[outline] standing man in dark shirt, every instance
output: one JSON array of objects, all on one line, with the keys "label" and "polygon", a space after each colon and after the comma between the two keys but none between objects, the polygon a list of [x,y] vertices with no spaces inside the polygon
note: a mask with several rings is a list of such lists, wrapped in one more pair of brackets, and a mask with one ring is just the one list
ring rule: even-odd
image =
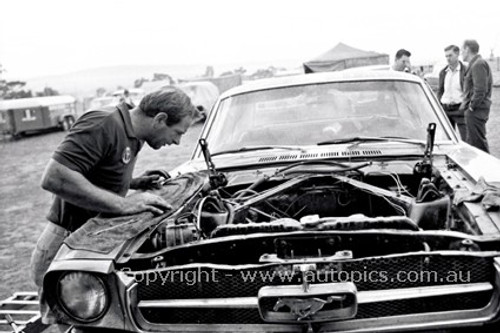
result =
[{"label": "standing man in dark shirt", "polygon": [[463,59],[469,63],[468,68],[466,71],[464,81],[464,100],[461,108],[465,113],[465,121],[467,129],[467,135],[466,142],[477,148],[489,153],[489,148],[486,136],[486,123],[489,117],[491,103],[492,85],[493,82],[491,70],[487,62],[478,54],[479,50],[479,45],[476,40],[465,40],[463,46]]},{"label": "standing man in dark shirt", "polygon": [[437,96],[453,127],[457,126],[462,140],[465,140],[467,131],[464,116],[464,111],[460,109],[463,99],[463,89],[466,67],[459,59],[460,50],[458,46],[454,45],[450,45],[444,49],[446,58],[448,65],[441,70],[439,74],[439,83]]},{"label": "standing man in dark shirt", "polygon": [[90,111],[81,116],[54,153],[46,168],[42,180],[42,187],[56,195],[54,201],[47,217],[49,221],[41,235],[32,256],[31,266],[33,277],[37,286],[42,287],[43,277],[60,246],[69,234],[79,228],[89,219],[100,213],[106,213],[126,215],[149,211],[159,215],[170,208],[169,204],[162,198],[147,192],[137,192],[127,197],[128,188],[136,189],[149,187],[160,178],[156,175],[131,179],[137,155],[145,142],[155,150],[165,145],[179,144],[182,136],[188,129],[197,113],[188,96],[179,89],[170,88],[146,95],[137,107],[130,109],[124,102],[110,111]]}]

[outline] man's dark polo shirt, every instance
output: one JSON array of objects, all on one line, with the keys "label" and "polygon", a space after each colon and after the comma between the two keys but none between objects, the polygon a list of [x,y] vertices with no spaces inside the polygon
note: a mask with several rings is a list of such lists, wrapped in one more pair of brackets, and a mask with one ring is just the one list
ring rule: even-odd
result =
[{"label": "man's dark polo shirt", "polygon": [[[132,126],[128,106],[124,103],[105,111],[90,111],[81,116],[75,123],[66,137],[51,157],[56,161],[72,170],[77,171],[93,184],[100,188],[113,192],[124,197],[128,191],[137,155],[142,146],[140,141],[135,137]],[[76,230],[90,218],[95,216],[99,213],[78,207],[63,200],[56,195],[54,201],[47,217],[49,221],[59,225],[72,232]]]}]

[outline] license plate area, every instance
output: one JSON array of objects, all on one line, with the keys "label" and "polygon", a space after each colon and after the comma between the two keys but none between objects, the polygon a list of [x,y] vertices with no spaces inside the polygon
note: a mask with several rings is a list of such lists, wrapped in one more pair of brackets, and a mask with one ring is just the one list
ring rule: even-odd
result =
[{"label": "license plate area", "polygon": [[303,285],[283,286],[267,286],[260,289],[258,295],[259,312],[263,320],[267,322],[282,323],[313,322],[321,322],[353,318],[357,312],[357,290],[354,284],[350,282],[343,283],[314,284],[309,286],[306,291]]}]

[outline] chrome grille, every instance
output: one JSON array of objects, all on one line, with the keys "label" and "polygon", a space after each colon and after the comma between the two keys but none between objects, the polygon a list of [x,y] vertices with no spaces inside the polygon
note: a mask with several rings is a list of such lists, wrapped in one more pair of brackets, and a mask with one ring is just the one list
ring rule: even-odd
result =
[{"label": "chrome grille", "polygon": [[[491,298],[491,292],[485,292],[472,295],[458,295],[447,297],[432,297],[421,299],[398,301],[383,302],[368,304],[360,304],[358,307],[358,313],[353,319],[363,319],[384,317],[417,313],[424,313],[459,310],[465,310],[481,308],[487,305]],[[141,313],[146,320],[152,323],[165,324],[187,323],[200,324],[208,324],[212,323],[227,324],[236,324],[240,323],[251,324],[259,324],[263,322],[257,309],[140,309]],[[271,308],[275,304],[268,304]]]},{"label": "chrome grille", "polygon": [[[254,273],[291,269],[291,267],[276,264],[262,268],[254,268],[243,270],[217,269],[218,282],[202,281],[191,286],[175,278],[166,282],[158,281],[149,284],[138,281],[137,292],[137,301],[175,299],[191,299],[245,297],[256,297],[260,288],[273,285],[294,285],[301,284],[301,275],[297,273],[287,281],[276,280],[265,282],[257,279],[253,282],[244,282],[240,272]],[[470,272],[468,281],[458,283],[469,283],[492,282],[494,278],[493,257],[426,254],[363,259],[316,265],[318,270],[328,271],[332,269],[345,272],[386,271],[389,277],[400,271],[436,271],[440,277],[449,272]],[[477,309],[486,306],[491,299],[493,290],[473,293],[380,302],[358,305],[358,311],[355,320],[399,315],[457,310]],[[202,324],[215,323],[220,324],[263,323],[258,310],[254,308],[243,309],[223,308],[214,309],[168,308],[138,308],[143,317],[150,323],[163,324],[185,323]],[[364,281],[353,281],[359,291],[383,290],[433,286],[450,284],[446,281],[431,281],[409,282],[398,281],[372,282]],[[326,278],[322,283],[341,282]],[[205,267],[200,270],[209,274],[212,270]]]},{"label": "chrome grille", "polygon": [[[301,284],[301,276],[297,273],[288,281],[276,278],[271,282],[256,278],[254,282],[245,281],[241,276],[242,272],[261,274],[275,270],[292,269],[284,265],[276,265],[266,269],[228,270],[217,269],[215,272],[208,268],[201,268],[202,275],[216,274],[218,282],[206,281],[190,285],[179,280],[178,275],[165,282],[158,279],[152,282],[140,281],[138,285],[138,300],[178,299],[195,298],[219,298],[256,296],[260,288],[267,285],[292,285]],[[434,271],[440,276],[445,276],[447,272],[470,272],[470,279],[467,283],[487,282],[492,280],[493,272],[492,258],[486,258],[471,256],[414,255],[409,257],[403,256],[388,258],[377,258],[317,265],[318,269],[328,272],[332,270],[347,272],[360,272],[385,271],[389,277],[395,277],[399,271],[411,272]],[[396,280],[385,282],[375,282],[367,280],[353,281],[359,291],[368,290],[379,290],[450,284],[446,281],[426,281],[414,282],[408,281],[404,282]],[[345,282],[347,281],[332,280],[336,277],[327,273],[320,277],[322,283],[337,282]],[[163,270],[158,270],[160,275]]]},{"label": "chrome grille", "polygon": [[359,304],[356,319],[374,318],[417,313],[423,313],[447,311],[460,310],[465,310],[481,308],[487,305],[492,296],[492,292],[483,292],[470,295],[454,295],[443,297],[430,297],[419,299],[382,302],[367,304]]},{"label": "chrome grille", "polygon": [[152,323],[165,324],[176,324],[185,323],[202,324],[217,323],[221,324],[254,323],[262,323],[258,309],[173,309],[140,309],[141,313],[146,320]]}]

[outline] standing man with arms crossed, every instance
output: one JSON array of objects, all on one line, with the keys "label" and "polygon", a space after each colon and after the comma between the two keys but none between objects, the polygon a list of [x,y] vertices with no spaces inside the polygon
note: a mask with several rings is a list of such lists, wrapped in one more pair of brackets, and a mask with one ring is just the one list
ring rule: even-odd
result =
[{"label": "standing man with arms crossed", "polygon": [[486,136],[486,123],[488,120],[491,104],[492,84],[493,83],[491,70],[487,62],[478,54],[479,50],[479,45],[476,40],[465,40],[463,44],[463,59],[469,63],[468,68],[465,73],[464,84],[464,100],[461,107],[465,114],[465,121],[467,129],[467,135],[466,142],[477,148],[489,153],[489,148]]},{"label": "standing man with arms crossed", "polygon": [[459,59],[460,50],[458,46],[450,45],[444,49],[446,58],[448,65],[441,70],[439,74],[439,83],[437,96],[453,127],[457,126],[462,140],[466,140],[467,130],[464,117],[464,111],[460,109],[463,99],[463,87],[466,67]]},{"label": "standing man with arms crossed", "polygon": [[[137,106],[131,109],[124,102],[109,111],[90,111],[81,116],[54,153],[46,168],[42,178],[42,187],[55,195],[54,200],[47,217],[49,221],[39,238],[31,259],[31,270],[36,285],[41,289],[44,275],[62,243],[73,232],[79,228],[89,219],[100,213],[108,213],[118,215],[126,215],[149,211],[155,214],[160,214],[171,208],[165,199],[147,192],[137,192],[127,197],[128,189],[145,189],[152,186],[159,179],[158,175],[144,175],[138,178],[131,179],[137,155],[145,142],[156,151],[164,145],[179,144],[182,136],[190,126],[197,112],[188,96],[179,89],[171,88],[146,95]],[[41,303],[41,312],[45,315],[49,314],[48,309]]]}]

